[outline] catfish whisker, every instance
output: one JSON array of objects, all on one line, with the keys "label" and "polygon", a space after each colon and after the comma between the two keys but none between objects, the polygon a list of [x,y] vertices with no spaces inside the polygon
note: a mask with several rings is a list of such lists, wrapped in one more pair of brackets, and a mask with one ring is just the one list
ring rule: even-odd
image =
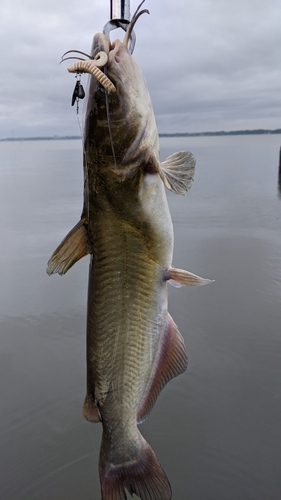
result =
[{"label": "catfish whisker", "polygon": [[83,58],[78,57],[74,56],[72,57],[70,57],[62,58],[59,64],[60,64],[65,61],[67,60],[74,59],[84,61],[86,60]]},{"label": "catfish whisker", "polygon": [[141,7],[145,0],[143,0],[138,7],[132,18],[124,37],[123,43],[127,48],[131,34],[136,23],[136,22],[141,15],[145,13],[150,14],[149,10],[145,9],[139,11]]},{"label": "catfish whisker", "polygon": [[73,53],[78,53],[83,55],[87,57],[89,58],[87,59],[91,59],[91,56],[88,54],[82,51],[76,50],[69,50],[62,55],[62,60],[66,54]]}]

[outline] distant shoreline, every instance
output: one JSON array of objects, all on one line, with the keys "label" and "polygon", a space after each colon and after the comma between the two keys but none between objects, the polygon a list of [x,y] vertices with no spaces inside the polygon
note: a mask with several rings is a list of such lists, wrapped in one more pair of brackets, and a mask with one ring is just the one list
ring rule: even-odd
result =
[{"label": "distant shoreline", "polygon": [[[184,133],[159,133],[159,137],[205,137],[222,136],[245,135],[252,135],[275,134],[281,134],[281,127],[280,129],[270,130],[263,129],[247,130],[228,131],[206,132]],[[11,137],[0,139],[0,142],[26,141],[31,141],[54,140],[75,140],[80,139],[81,141],[81,136],[44,136],[40,137]]]}]

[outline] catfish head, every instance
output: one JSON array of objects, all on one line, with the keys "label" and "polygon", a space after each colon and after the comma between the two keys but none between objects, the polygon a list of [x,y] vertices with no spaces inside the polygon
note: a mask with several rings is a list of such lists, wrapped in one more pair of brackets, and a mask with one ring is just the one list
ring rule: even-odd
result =
[{"label": "catfish head", "polygon": [[158,158],[159,144],[158,135],[151,101],[143,74],[133,58],[128,48],[131,34],[137,19],[148,10],[139,11],[139,7],[127,29],[123,41],[117,40],[111,42],[104,33],[97,33],[94,37],[89,60],[77,62],[67,69],[71,72],[86,72],[90,74],[84,120],[84,150],[95,149],[100,158],[107,158],[107,163],[114,158],[115,170],[124,173],[135,170],[136,166],[148,163],[152,157]]},{"label": "catfish head", "polygon": [[143,74],[128,49],[131,33],[138,18],[144,13],[150,13],[145,9],[140,11],[141,3],[127,28],[123,41],[117,40],[111,42],[104,33],[98,33],[94,36],[91,52],[88,60],[80,60],[68,68],[69,72],[90,74],[84,120],[84,163],[89,171],[101,172],[110,169],[112,173],[127,177],[137,172],[158,173],[166,188],[178,194],[185,195],[192,183],[195,165],[195,160],[191,152],[181,151],[167,158],[163,163],[159,164],[159,139],[153,110],[149,94]]}]

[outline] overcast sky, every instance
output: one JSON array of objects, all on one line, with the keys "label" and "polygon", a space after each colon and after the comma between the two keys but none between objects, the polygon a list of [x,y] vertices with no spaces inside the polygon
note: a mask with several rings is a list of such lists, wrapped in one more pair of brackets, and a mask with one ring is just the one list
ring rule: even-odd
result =
[{"label": "overcast sky", "polygon": [[[270,129],[281,128],[281,0],[146,0],[144,7],[149,9],[150,15],[143,15],[136,24],[137,43],[134,56],[146,77],[157,121],[159,132],[188,132],[266,128]],[[76,78],[66,71],[67,63],[59,65],[61,55],[70,48],[89,52],[93,35],[102,30],[105,23],[109,20],[110,0],[0,0],[0,50],[1,72],[0,107],[0,138],[51,135],[80,135],[75,108],[69,105]],[[131,15],[138,4],[138,0],[131,0]],[[87,77],[83,76],[82,82],[86,88]]]}]

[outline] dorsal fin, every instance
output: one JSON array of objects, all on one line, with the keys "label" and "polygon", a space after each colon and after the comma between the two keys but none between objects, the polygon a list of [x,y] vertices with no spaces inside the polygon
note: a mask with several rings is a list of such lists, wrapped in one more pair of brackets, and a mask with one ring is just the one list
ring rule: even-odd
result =
[{"label": "dorsal fin", "polygon": [[164,162],[160,163],[158,168],[158,172],[167,189],[177,194],[186,195],[191,186],[194,179],[194,175],[196,162],[195,158],[191,152],[187,151],[180,151],[168,157]]},{"label": "dorsal fin", "polygon": [[147,417],[154,405],[160,392],[167,383],[173,378],[185,371],[187,367],[187,356],[184,341],[178,329],[171,316],[168,313],[167,318],[166,326],[159,357],[157,363],[157,367],[138,410],[137,417],[138,423],[142,423]]}]

